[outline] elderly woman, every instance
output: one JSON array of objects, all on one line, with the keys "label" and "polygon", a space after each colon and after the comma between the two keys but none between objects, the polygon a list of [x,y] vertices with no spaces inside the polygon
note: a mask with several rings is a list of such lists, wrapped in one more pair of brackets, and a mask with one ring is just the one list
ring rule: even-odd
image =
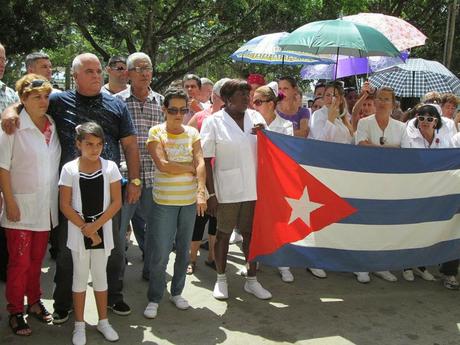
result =
[{"label": "elderly woman", "polygon": [[189,304],[181,295],[184,287],[190,246],[196,214],[203,216],[206,210],[205,187],[205,169],[198,129],[183,124],[183,117],[188,113],[187,102],[187,96],[183,90],[177,89],[171,89],[166,91],[163,104],[163,111],[166,118],[166,122],[151,128],[147,142],[147,148],[156,166],[153,189],[154,211],[154,229],[149,240],[151,244],[150,275],[148,293],[149,302],[144,312],[145,318],[156,318],[159,303],[163,296],[166,284],[166,268],[173,245],[175,243],[176,253],[170,300],[179,309],[189,309]]},{"label": "elderly woman", "polygon": [[[212,216],[217,213],[217,232],[215,250],[217,277],[213,292],[215,298],[221,300],[228,298],[228,286],[225,271],[230,237],[233,229],[237,227],[243,235],[243,253],[248,258],[255,202],[257,198],[256,181],[257,160],[256,151],[256,138],[253,134],[254,127],[265,126],[265,122],[263,118],[258,112],[248,109],[250,88],[247,82],[242,80],[229,80],[221,88],[221,97],[225,104],[224,108],[205,120],[201,131],[204,157],[206,165],[207,185],[210,197],[208,200],[209,212]],[[261,299],[267,299],[272,298],[270,292],[263,288],[256,278],[256,263],[250,261],[244,290],[249,293]],[[214,167],[210,163],[214,157]]]},{"label": "elderly woman", "polygon": [[308,123],[310,116],[309,110],[300,106],[299,101],[299,92],[296,80],[291,77],[287,76],[285,77],[281,77],[278,82],[278,86],[281,93],[283,93],[285,97],[278,103],[277,107],[278,115],[282,118],[290,121],[293,123],[294,131],[294,135],[297,136],[307,138],[309,130]]},{"label": "elderly woman", "polygon": [[323,98],[324,100],[324,106],[313,114],[311,120],[309,138],[326,141],[349,144],[353,141],[353,129],[348,117],[347,107],[342,86],[337,82],[327,84]]},{"label": "elderly woman", "polygon": [[51,84],[41,76],[34,74],[28,74],[16,82],[16,89],[23,107],[19,116],[20,122],[19,130],[10,136],[0,131],[0,186],[5,202],[5,211],[2,215],[1,224],[5,229],[6,233],[9,261],[7,270],[6,297],[8,304],[9,324],[13,332],[18,335],[27,336],[31,334],[31,330],[24,317],[24,297],[27,296],[28,304],[27,313],[43,322],[49,322],[53,319],[40,300],[41,295],[40,282],[41,266],[47,247],[50,229],[58,224],[58,177],[61,149],[53,120],[46,113],[49,103],[48,97],[52,90]]},{"label": "elderly woman", "polygon": [[[276,107],[279,100],[283,98],[282,94],[278,94],[278,86],[276,82],[272,82],[267,85],[256,89],[253,98],[253,108],[263,116],[267,125],[267,129],[276,132],[293,136],[293,123],[282,118],[277,114]],[[293,282],[294,278],[289,268],[290,267],[278,267],[278,268],[282,281],[287,282]]]},{"label": "elderly woman", "polygon": [[[356,138],[355,137],[356,144],[366,146],[389,147],[401,147],[402,142],[405,140],[406,132],[405,124],[390,117],[396,103],[396,98],[393,89],[386,87],[382,87],[375,93],[375,114],[366,117],[359,120],[357,127]],[[388,271],[379,271],[373,273],[383,279],[390,282],[397,282],[397,277]],[[370,281],[368,272],[355,272],[359,282],[365,283]]]}]

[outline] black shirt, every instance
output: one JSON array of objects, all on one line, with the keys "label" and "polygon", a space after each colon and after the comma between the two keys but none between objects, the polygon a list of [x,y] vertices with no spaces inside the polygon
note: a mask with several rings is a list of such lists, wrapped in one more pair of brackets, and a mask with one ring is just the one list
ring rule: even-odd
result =
[{"label": "black shirt", "polygon": [[90,121],[96,122],[103,128],[105,136],[104,148],[101,155],[104,159],[115,161],[119,166],[120,160],[120,139],[132,135],[136,134],[132,121],[125,103],[114,97],[104,93],[92,97],[84,96],[74,90],[71,90],[60,93],[54,93],[50,95],[50,102],[48,113],[54,119],[62,150],[61,157],[61,166],[79,156],[75,143],[76,136],[75,127],[80,124]]}]

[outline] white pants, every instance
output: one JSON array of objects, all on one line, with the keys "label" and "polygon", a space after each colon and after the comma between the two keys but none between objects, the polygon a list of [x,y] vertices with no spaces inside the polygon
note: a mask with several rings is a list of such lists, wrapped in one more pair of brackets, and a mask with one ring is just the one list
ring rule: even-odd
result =
[{"label": "white pants", "polygon": [[84,250],[82,254],[71,250],[73,262],[73,275],[72,292],[85,292],[86,290],[89,276],[89,272],[91,269],[92,282],[94,291],[104,291],[108,289],[106,269],[108,257],[105,254],[105,249],[92,249],[88,250]]}]

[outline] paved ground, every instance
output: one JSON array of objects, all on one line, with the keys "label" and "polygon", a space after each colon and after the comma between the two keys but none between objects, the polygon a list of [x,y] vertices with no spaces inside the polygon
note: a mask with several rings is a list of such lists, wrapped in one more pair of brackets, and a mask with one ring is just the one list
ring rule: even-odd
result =
[{"label": "paved ground", "polygon": [[[387,283],[375,277],[369,285],[358,284],[350,273],[329,273],[328,279],[320,280],[300,269],[293,269],[296,281],[290,284],[282,283],[275,270],[269,267],[262,267],[258,278],[275,296],[269,301],[261,301],[243,291],[244,279],[236,274],[243,265],[243,257],[238,247],[233,244],[228,272],[230,299],[225,302],[214,301],[211,292],[216,274],[203,264],[204,255],[200,259],[196,275],[188,277],[184,294],[193,308],[186,311],[179,311],[165,298],[160,305],[158,316],[155,320],[147,320],[141,315],[146,304],[147,283],[141,280],[141,264],[139,250],[134,245],[129,251],[130,264],[127,270],[125,296],[133,310],[132,315],[125,317],[109,314],[110,321],[121,336],[118,344],[204,344],[292,344],[325,345],[398,345],[460,345],[460,292],[445,290],[439,282],[426,282],[419,279],[412,283],[401,280],[395,283]],[[0,344],[42,345],[71,344],[72,320],[62,326],[42,325],[33,318],[30,322],[34,335],[28,338],[14,336],[8,327],[4,310],[4,284],[0,284],[0,299],[2,320],[0,320]],[[87,302],[86,320],[89,325],[87,329],[87,344],[108,344],[97,331],[94,326],[98,321],[92,296]],[[54,273],[54,263],[47,258],[44,266],[42,278],[45,304],[52,311],[52,280]],[[168,266],[168,274],[172,273],[172,265]]]}]

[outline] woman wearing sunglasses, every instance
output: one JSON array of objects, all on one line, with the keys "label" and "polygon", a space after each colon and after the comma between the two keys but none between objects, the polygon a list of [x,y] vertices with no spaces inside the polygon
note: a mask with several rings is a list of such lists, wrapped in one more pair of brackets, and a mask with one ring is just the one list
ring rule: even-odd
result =
[{"label": "woman wearing sunglasses", "polygon": [[20,98],[23,108],[19,116],[21,127],[12,135],[7,135],[0,130],[0,186],[5,202],[5,210],[2,215],[1,224],[5,229],[9,258],[6,287],[7,310],[10,314],[9,325],[16,335],[27,336],[32,332],[24,317],[24,296],[28,301],[27,314],[45,323],[51,322],[52,318],[41,301],[40,276],[42,263],[47,247],[50,229],[58,224],[58,174],[61,149],[53,120],[46,113],[49,103],[49,96],[52,90],[51,84],[41,76],[34,74],[28,74],[16,82],[16,89]]},{"label": "woman wearing sunglasses", "polygon": [[205,183],[205,166],[202,153],[199,133],[196,128],[188,126],[182,124],[184,116],[188,113],[187,102],[187,96],[183,90],[177,89],[168,89],[164,95],[163,110],[167,122],[150,128],[147,143],[147,148],[156,166],[153,189],[154,213],[153,231],[149,240],[151,244],[150,275],[148,293],[149,302],[144,312],[145,318],[156,318],[159,304],[163,296],[166,284],[166,268],[171,250],[175,243],[176,253],[171,289],[170,301],[179,309],[184,310],[189,308],[189,304],[181,295],[184,287],[190,247],[196,214],[203,216],[206,210]]},{"label": "woman wearing sunglasses", "polygon": [[[444,131],[439,130],[444,126],[438,109],[439,105],[427,104],[425,105],[417,106],[415,112],[415,118],[407,124],[406,135],[400,147],[407,148],[424,148],[428,149],[435,148],[447,148],[452,147],[452,142],[450,136]],[[434,281],[435,279],[433,275],[424,267],[420,267],[412,269],[405,269],[403,272],[403,278],[408,281],[414,281],[414,274],[428,281]]]}]

